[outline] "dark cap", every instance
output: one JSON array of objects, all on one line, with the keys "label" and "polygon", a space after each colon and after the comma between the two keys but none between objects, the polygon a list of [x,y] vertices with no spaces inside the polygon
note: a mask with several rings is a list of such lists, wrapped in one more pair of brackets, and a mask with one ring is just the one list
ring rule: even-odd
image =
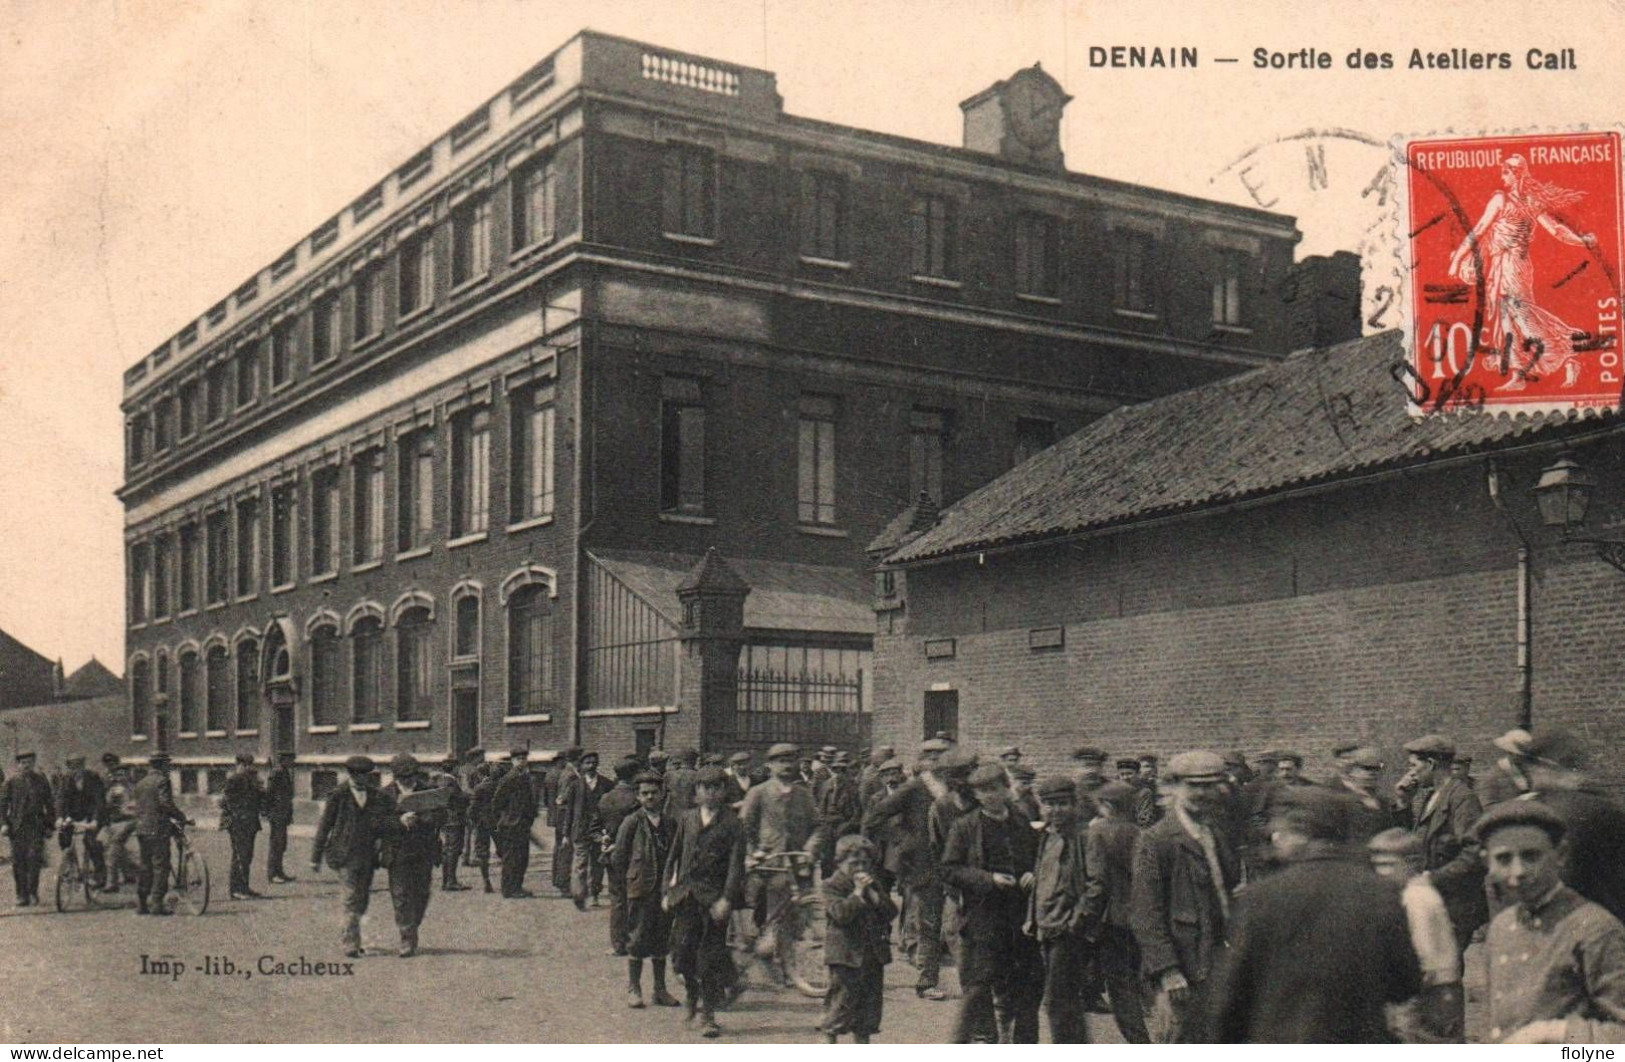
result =
[{"label": "dark cap", "polygon": [[420,766],[419,762],[412,754],[403,752],[392,757],[389,765],[392,773],[398,775],[415,772]]},{"label": "dark cap", "polygon": [[1137,770],[1139,766],[1139,761],[1134,758],[1120,757],[1115,760],[1115,768],[1121,770]]},{"label": "dark cap", "polygon": [[933,753],[943,753],[953,747],[951,742],[941,738],[934,737],[922,743],[921,748],[922,754]]},{"label": "dark cap", "polygon": [[[82,755],[76,755],[65,758],[65,765],[69,768],[82,768],[85,763],[85,757]],[[239,756],[239,763],[241,761]]]},{"label": "dark cap", "polygon": [[242,765],[252,765],[255,761],[255,757],[253,753],[247,752],[238,752],[235,756],[235,763]]},{"label": "dark cap", "polygon": [[708,752],[703,755],[702,762],[702,766],[719,766],[723,764],[725,760],[724,755],[719,752]]},{"label": "dark cap", "polygon": [[852,760],[850,755],[844,751],[840,751],[835,754],[833,759],[831,765],[835,767],[848,768],[852,766]]},{"label": "dark cap", "polygon": [[880,764],[878,770],[882,773],[889,771],[895,770],[899,772],[903,771],[905,765],[901,759],[894,756]]},{"label": "dark cap", "polygon": [[1273,749],[1267,749],[1259,752],[1254,756],[1255,760],[1261,764],[1266,763],[1278,763],[1281,757],[1281,753],[1277,750]]},{"label": "dark cap", "polygon": [[1343,758],[1360,747],[1357,742],[1347,741],[1337,745],[1332,748],[1332,756],[1337,759]]},{"label": "dark cap", "polygon": [[1420,856],[1422,849],[1421,839],[1412,831],[1402,827],[1392,827],[1378,833],[1368,841],[1367,848],[1370,853],[1413,857]]},{"label": "dark cap", "polygon": [[648,761],[651,765],[656,764],[665,764],[670,758],[669,754],[663,750],[655,749],[648,752]]},{"label": "dark cap", "polygon": [[1342,843],[1348,839],[1352,798],[1319,786],[1293,787],[1280,795],[1277,813],[1309,838]]},{"label": "dark cap", "polygon": [[21,751],[16,753],[14,759],[18,762],[25,760],[33,760],[37,758],[33,751]]},{"label": "dark cap", "polygon": [[1583,741],[1570,730],[1555,727],[1537,729],[1533,734],[1525,753],[1528,758],[1556,767],[1582,771],[1589,763],[1589,752]]},{"label": "dark cap", "polygon": [[1077,793],[1075,785],[1071,779],[1063,775],[1047,776],[1036,786],[1037,795],[1041,801],[1048,802],[1061,798],[1076,800]]},{"label": "dark cap", "polygon": [[1159,759],[1157,755],[1149,753],[1139,755],[1138,760],[1141,765],[1150,764],[1154,765],[1159,763]]},{"label": "dark cap", "polygon": [[1008,756],[1013,756],[1020,757],[1022,753],[1021,749],[1017,746],[1014,745],[1001,748],[997,753],[997,757],[1002,758]]},{"label": "dark cap", "polygon": [[1248,766],[1246,757],[1244,753],[1238,750],[1232,750],[1222,754],[1222,758],[1225,766],[1232,769],[1245,768]]},{"label": "dark cap", "polygon": [[655,772],[646,770],[636,774],[636,776],[633,780],[635,785],[640,786],[647,784],[663,787],[664,784],[662,776]]},{"label": "dark cap", "polygon": [[1009,770],[1012,778],[1028,782],[1033,781],[1037,776],[1036,770],[1024,764],[1019,764]]},{"label": "dark cap", "polygon": [[628,756],[617,762],[613,768],[613,773],[617,780],[630,782],[639,777],[642,771],[642,765],[635,758]]},{"label": "dark cap", "polygon": [[364,755],[352,755],[346,759],[344,765],[347,771],[353,774],[367,774],[373,772],[376,766],[372,759]]},{"label": "dark cap", "polygon": [[1295,751],[1287,750],[1282,750],[1277,753],[1277,763],[1292,763],[1296,766],[1301,767],[1303,763],[1304,759],[1303,755]]},{"label": "dark cap", "polygon": [[1008,778],[1002,766],[987,764],[975,768],[969,775],[968,784],[974,789],[1008,788]]},{"label": "dark cap", "polygon": [[722,786],[726,784],[727,774],[720,766],[709,765],[698,768],[694,780],[696,785],[717,786]]},{"label": "dark cap", "polygon": [[1072,755],[1073,761],[1102,763],[1107,757],[1105,751],[1095,746],[1080,746],[1075,749]]},{"label": "dark cap", "polygon": [[1111,803],[1115,808],[1124,808],[1137,792],[1135,787],[1122,781],[1112,780],[1093,791],[1090,795],[1095,801]]},{"label": "dark cap", "polygon": [[112,766],[120,764],[121,760],[119,756],[111,752],[105,752],[101,757],[101,762],[105,765]]},{"label": "dark cap", "polygon": [[1496,803],[1478,819],[1473,828],[1473,836],[1481,843],[1487,843],[1495,831],[1503,828],[1517,826],[1532,826],[1544,830],[1555,844],[1561,841],[1566,831],[1566,823],[1561,815],[1536,799],[1513,799]]},{"label": "dark cap", "polygon": [[1449,760],[1455,756],[1455,745],[1443,735],[1434,733],[1423,736],[1405,744],[1403,748],[1406,753],[1427,758]]}]

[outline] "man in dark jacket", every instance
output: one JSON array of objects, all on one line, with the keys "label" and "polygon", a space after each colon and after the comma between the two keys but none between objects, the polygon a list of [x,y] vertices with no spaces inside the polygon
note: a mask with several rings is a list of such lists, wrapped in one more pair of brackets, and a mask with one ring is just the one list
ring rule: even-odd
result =
[{"label": "man in dark jacket", "polygon": [[1219,962],[1211,995],[1213,1028],[1216,1043],[1377,1043],[1388,1041],[1384,1007],[1413,998],[1421,989],[1420,969],[1396,886],[1380,878],[1348,853],[1350,800],[1332,790],[1298,789],[1283,795],[1271,830],[1284,868],[1238,897],[1229,945]]},{"label": "man in dark jacket", "polygon": [[934,772],[939,755],[948,748],[947,742],[933,739],[923,745],[917,774],[872,805],[864,817],[864,832],[872,840],[886,840],[886,866],[903,890],[906,918],[912,921],[916,934],[917,997],[940,1002],[948,997],[938,985],[942,954],[942,918],[945,896],[935,854],[931,848],[929,819],[933,803],[948,792],[946,783]]},{"label": "man in dark jacket", "polygon": [[175,804],[169,776],[170,764],[168,754],[159,752],[150,757],[148,771],[134,787],[133,798],[137,837],[141,859],[137,882],[138,896],[138,914],[167,915],[173,914],[164,901],[170,885],[172,847],[177,827],[190,822]]},{"label": "man in dark jacket", "polygon": [[674,822],[680,820],[682,816],[693,804],[694,779],[697,771],[698,751],[691,747],[685,747],[678,752],[664,777],[667,799],[667,813],[673,817]]},{"label": "man in dark jacket", "polygon": [[499,761],[489,765],[489,770],[483,772],[470,797],[469,820],[474,832],[473,848],[475,863],[481,875],[485,894],[495,892],[491,883],[489,868],[494,820],[491,813],[492,802],[497,788],[512,766],[511,761]]},{"label": "man in dark jacket", "polygon": [[1464,953],[1478,927],[1488,919],[1484,863],[1472,829],[1483,810],[1473,790],[1447,770],[1455,755],[1455,745],[1442,735],[1429,734],[1404,745],[1411,766],[1401,785],[1415,784],[1409,813],[1413,831],[1422,841],[1424,864],[1430,880],[1445,902],[1460,947]]},{"label": "man in dark jacket", "polygon": [[571,840],[564,800],[565,789],[572,779],[578,776],[578,763],[583,751],[576,746],[564,750],[547,769],[544,775],[541,800],[546,809],[547,824],[553,828],[554,840],[550,872],[550,881],[561,896],[571,896],[571,879],[574,860],[574,847]]},{"label": "man in dark jacket", "polygon": [[[1114,780],[1095,792],[1097,816],[1087,827],[1086,860],[1088,878],[1104,888],[1104,910],[1094,948],[1093,978],[1096,985],[1104,985],[1118,1029],[1127,1043],[1150,1043],[1144,1015],[1144,994],[1139,950],[1130,927],[1129,911],[1136,849],[1141,831],[1129,817],[1137,788],[1127,783]],[[1093,1001],[1099,993],[1092,987],[1084,993],[1087,1001]]]},{"label": "man in dark jacket", "polygon": [[598,753],[588,751],[581,755],[577,772],[565,778],[559,798],[562,814],[561,822],[566,829],[574,851],[571,872],[571,895],[578,910],[585,910],[589,900],[596,908],[602,890],[604,838],[597,811],[599,802],[612,787],[610,782],[597,771],[599,760]]},{"label": "man in dark jacket", "polygon": [[56,813],[50,783],[36,768],[36,755],[32,752],[21,752],[16,755],[17,771],[0,786],[0,829],[10,840],[17,906],[37,905],[40,870],[43,864],[46,839],[55,822]]},{"label": "man in dark jacket", "polygon": [[257,774],[252,753],[243,752],[236,755],[237,768],[227,777],[220,801],[220,827],[228,833],[231,842],[230,899],[237,900],[255,898],[262,895],[251,889],[249,884],[254,848],[264,810],[264,792]]},{"label": "man in dark jacket", "polygon": [[1088,1043],[1086,1018],[1093,995],[1089,975],[1094,941],[1098,939],[1105,905],[1105,883],[1090,876],[1087,860],[1087,823],[1079,819],[1074,781],[1065,776],[1046,777],[1037,788],[1042,824],[1024,931],[1042,946],[1044,969],[1043,1005],[1049,1021],[1052,1043]]},{"label": "man in dark jacket", "polygon": [[825,784],[818,802],[820,817],[829,842],[825,849],[824,868],[826,876],[833,872],[835,861],[833,850],[835,839],[860,832],[863,812],[857,778],[852,769],[852,762],[848,754],[843,751],[836,754],[829,766],[833,774]]},{"label": "man in dark jacket", "polygon": [[972,1043],[984,1033],[983,1018],[991,1002],[999,1043],[1037,1043],[1043,960],[1037,941],[1023,933],[1037,854],[1037,835],[1028,822],[1011,810],[1007,777],[1002,767],[991,764],[975,768],[968,781],[979,808],[953,821],[942,856],[942,873],[948,885],[960,891],[963,902],[959,980],[964,993],[953,1043]]},{"label": "man in dark jacket", "polygon": [[[650,770],[635,775],[634,810],[618,819],[609,859],[611,874],[620,880],[624,906],[622,929],[625,952],[628,956],[628,1003],[634,1009],[643,1009],[642,970],[645,958],[651,961],[653,976],[653,1002],[658,1006],[676,1006],[680,1004],[666,989],[666,961],[671,942],[671,916],[662,903],[662,890],[677,825],[664,811],[665,793],[662,778]],[[601,814],[607,799],[599,804]]]},{"label": "man in dark jacket", "polygon": [[1225,941],[1232,892],[1240,880],[1240,865],[1223,832],[1211,825],[1222,817],[1225,776],[1223,759],[1217,752],[1198,750],[1175,755],[1168,765],[1169,812],[1158,824],[1140,833],[1129,918],[1141,951],[1143,975],[1158,994],[1158,1013],[1165,1018],[1162,1043],[1208,1043],[1207,998],[1212,970]]},{"label": "man in dark jacket", "polygon": [[89,869],[99,888],[105,884],[107,874],[103,849],[97,838],[98,830],[105,824],[107,816],[105,784],[101,776],[86,769],[83,755],[67,758],[68,773],[56,798],[56,812],[64,824],[58,835],[59,847],[65,851],[72,847],[73,823],[90,824],[90,828],[82,834],[84,849],[90,863]]},{"label": "man in dark jacket", "polygon": [[1359,746],[1345,751],[1339,759],[1339,778],[1334,784],[1336,791],[1344,793],[1350,802],[1350,843],[1359,849],[1378,834],[1400,823],[1397,815],[1377,791],[1377,784],[1384,764],[1377,749],[1367,746]]},{"label": "man in dark jacket", "polygon": [[[623,821],[639,807],[639,795],[635,780],[642,773],[637,759],[629,757],[615,764],[613,770],[616,780],[614,787],[599,800],[597,811],[600,823],[597,832],[613,847]],[[609,928],[612,955],[624,957],[627,953],[627,912],[624,876],[610,859],[606,868],[607,888],[610,906]]]},{"label": "man in dark jacket", "polygon": [[441,790],[441,786],[426,773],[412,754],[399,753],[391,761],[392,782],[382,790],[399,808],[409,808],[400,815],[400,829],[392,833],[388,848],[389,891],[401,940],[399,956],[412,957],[418,949],[419,932],[432,893],[434,865],[443,859],[441,829],[448,815],[447,807],[411,809],[415,794]]},{"label": "man in dark jacket", "polygon": [[501,876],[501,893],[504,898],[525,898],[534,895],[523,887],[530,857],[530,829],[538,814],[538,799],[529,776],[527,748],[515,747],[510,752],[510,768],[497,784],[492,794],[488,814],[492,824],[492,833],[502,861]]},{"label": "man in dark jacket", "polygon": [[379,789],[375,765],[369,757],[358,755],[346,759],[347,780],[328,795],[312,846],[311,871],[318,871],[325,855],[327,864],[340,874],[344,890],[343,903],[346,919],[342,937],[346,957],[357,958],[363,954],[360,927],[362,917],[367,911],[374,872],[379,865],[380,849],[389,837],[403,827],[391,795]]},{"label": "man in dark jacket", "polygon": [[278,753],[275,766],[267,776],[265,790],[265,817],[269,828],[267,878],[271,884],[291,883],[295,879],[285,871],[285,857],[289,829],[293,816],[294,784],[292,769],[295,761],[295,752],[285,751]]},{"label": "man in dark jacket", "polygon": [[458,775],[458,762],[456,756],[446,756],[441,764],[441,772],[431,776],[434,783],[449,790],[446,812],[441,829],[441,891],[465,891],[470,887],[459,883],[457,875],[458,863],[465,848],[469,808],[471,800]]},{"label": "man in dark jacket", "polygon": [[663,905],[672,915],[672,966],[686,983],[688,1020],[700,1017],[702,1035],[710,1039],[721,1035],[714,1014],[737,975],[726,943],[729,914],[743,901],[745,840],[743,828],[733,810],[723,802],[726,785],[725,771],[715,766],[703,768],[696,775],[695,793],[698,806],[684,813],[668,857]]}]

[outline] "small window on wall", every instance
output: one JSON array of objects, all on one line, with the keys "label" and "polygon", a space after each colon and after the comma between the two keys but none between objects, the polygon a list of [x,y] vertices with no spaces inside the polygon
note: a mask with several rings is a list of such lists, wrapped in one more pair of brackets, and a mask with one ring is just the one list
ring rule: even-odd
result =
[{"label": "small window on wall", "polygon": [[1115,233],[1117,244],[1113,252],[1115,308],[1133,313],[1150,314],[1155,312],[1152,283],[1154,239],[1149,233],[1128,230]]},{"label": "small window on wall", "polygon": [[341,507],[339,469],[334,465],[313,472],[311,479],[311,538],[312,542],[311,571],[313,576],[325,575],[337,571],[340,560],[340,519]]},{"label": "small window on wall", "polygon": [[292,586],[296,579],[296,554],[295,541],[297,525],[297,485],[290,482],[274,488],[272,494],[271,544],[272,558],[272,585],[276,588]]},{"label": "small window on wall", "polygon": [[1043,298],[1054,298],[1058,292],[1057,270],[1058,249],[1055,219],[1043,215],[1029,214],[1018,217],[1015,232],[1015,257],[1016,289],[1018,293]]},{"label": "small window on wall", "polygon": [[238,500],[236,508],[237,545],[236,572],[236,594],[240,597],[252,596],[258,591],[261,542],[259,501],[257,497],[245,497]]},{"label": "small window on wall", "polygon": [[513,186],[513,231],[512,246],[517,250],[553,240],[555,233],[557,169],[550,161],[539,160],[519,171]]},{"label": "small window on wall", "polygon": [[352,651],[352,719],[355,723],[377,722],[380,718],[384,682],[383,633],[381,622],[374,618],[365,618],[357,622],[351,633]]},{"label": "small window on wall", "polygon": [[715,155],[709,148],[688,144],[672,144],[667,147],[662,170],[662,223],[664,232],[670,235],[682,235],[703,239],[713,239],[717,236],[716,213],[716,195],[717,175]]},{"label": "small window on wall", "polygon": [[172,560],[172,538],[166,534],[156,538],[153,545],[152,566],[152,613],[154,618],[159,619],[167,617],[170,611],[170,595]]},{"label": "small window on wall", "polygon": [[223,509],[209,514],[206,519],[206,551],[205,578],[206,600],[210,605],[224,603],[229,596],[230,574],[230,520],[228,512]]},{"label": "small window on wall", "polygon": [[914,197],[910,209],[911,268],[914,275],[938,278],[951,278],[955,272],[954,238],[955,220],[955,205],[951,200],[941,195],[924,194]]},{"label": "small window on wall", "polygon": [[239,408],[252,403],[256,400],[259,369],[258,343],[249,343],[239,349],[235,359],[235,403]]},{"label": "small window on wall", "polygon": [[180,785],[180,794],[185,795],[196,795],[199,789],[198,780],[198,771],[188,768],[177,771]]},{"label": "small window on wall", "polygon": [[691,377],[667,376],[662,381],[661,428],[661,510],[667,512],[700,515],[706,511],[705,410],[701,381]]},{"label": "small window on wall", "polygon": [[514,393],[510,410],[510,522],[517,523],[553,515],[556,501],[555,478],[555,421],[554,393],[552,387],[535,387]]},{"label": "small window on wall", "polygon": [[331,625],[322,625],[309,634],[311,661],[311,722],[313,726],[333,726],[339,722],[341,689],[340,648],[337,629]]},{"label": "small window on wall", "polygon": [[225,732],[230,724],[231,708],[231,679],[228,653],[225,646],[211,647],[206,657],[206,700],[205,729],[210,732]]},{"label": "small window on wall", "polygon": [[399,313],[403,317],[427,306],[433,301],[434,285],[434,261],[432,232],[427,232],[403,243],[400,253]]},{"label": "small window on wall", "polygon": [[353,500],[354,532],[354,561],[358,564],[379,560],[382,556],[384,537],[384,489],[383,452],[381,447],[374,447],[356,456],[353,466],[354,477]]},{"label": "small window on wall", "polygon": [[452,282],[455,287],[484,275],[489,271],[491,243],[491,202],[489,196],[472,197],[458,206],[452,216]]},{"label": "small window on wall", "polygon": [[480,640],[480,623],[481,601],[478,595],[470,593],[458,598],[455,607],[455,624],[453,654],[455,658],[464,659],[477,658],[479,654]]},{"label": "small window on wall", "polygon": [[801,253],[805,256],[831,261],[842,261],[845,256],[845,221],[848,182],[844,176],[810,171],[802,175]]},{"label": "small window on wall", "polygon": [[398,517],[397,523],[398,537],[397,549],[402,553],[428,546],[431,542],[434,524],[434,442],[432,429],[421,429],[399,438],[397,445],[399,465],[397,485]]},{"label": "small window on wall", "polygon": [[312,313],[313,348],[311,361],[315,365],[324,365],[338,356],[342,333],[342,307],[339,293],[334,292],[321,297],[315,302]]},{"label": "small window on wall", "polygon": [[385,315],[385,271],[381,262],[376,262],[357,273],[354,290],[355,296],[353,330],[354,341],[358,343],[377,335],[383,331]]},{"label": "small window on wall", "polygon": [[414,608],[403,615],[397,624],[396,668],[397,720],[403,722],[429,720],[433,705],[433,682],[431,656],[432,619],[426,609]]},{"label": "small window on wall", "polygon": [[205,374],[205,418],[207,423],[212,424],[220,422],[226,415],[228,404],[229,377],[231,365],[227,362],[221,361],[209,367]]},{"label": "small window on wall", "polygon": [[259,726],[261,692],[259,658],[260,647],[258,642],[251,638],[246,638],[236,646],[236,697],[237,729],[242,730],[256,730]]},{"label": "small window on wall", "polygon": [[481,407],[461,413],[452,420],[452,537],[456,538],[487,531],[489,518],[490,416],[488,409]]},{"label": "small window on wall", "polygon": [[271,338],[271,385],[273,389],[283,387],[292,380],[298,341],[298,318],[290,318],[278,324],[273,330]]},{"label": "small window on wall", "polygon": [[1244,252],[1233,250],[1215,251],[1214,271],[1212,287],[1212,323],[1233,327],[1244,327],[1243,282],[1250,259]]},{"label": "small window on wall", "polygon": [[184,440],[195,434],[198,428],[199,400],[199,381],[193,380],[182,385],[178,393],[179,409],[179,437]]},{"label": "small window on wall", "polygon": [[803,395],[799,405],[798,444],[798,519],[804,525],[830,525],[836,522],[835,436],[837,403],[833,397],[820,395]]}]

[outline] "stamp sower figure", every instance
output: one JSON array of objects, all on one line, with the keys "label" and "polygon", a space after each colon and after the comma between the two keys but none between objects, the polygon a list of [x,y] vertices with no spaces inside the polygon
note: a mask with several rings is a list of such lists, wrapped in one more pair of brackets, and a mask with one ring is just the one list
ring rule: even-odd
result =
[{"label": "stamp sower figure", "polygon": [[[417,952],[419,931],[432,893],[434,866],[442,857],[440,832],[448,813],[444,808],[424,811],[407,811],[399,816],[399,830],[390,830],[385,843],[391,900],[401,940],[399,956],[410,957]],[[392,782],[382,791],[398,806],[406,795],[439,787],[410,753],[399,753],[391,761]]]},{"label": "stamp sower figure", "polygon": [[522,898],[534,895],[523,887],[530,856],[530,829],[538,814],[538,800],[529,776],[528,763],[528,748],[516,747],[510,750],[510,768],[497,784],[493,792],[488,814],[493,824],[492,832],[502,861],[501,876],[501,893],[504,898]]},{"label": "stamp sower figure", "polygon": [[[636,758],[627,757],[614,765],[615,786],[598,801],[599,832],[611,849],[616,845],[622,823],[640,807],[639,791],[635,781],[642,772]],[[617,869],[614,859],[606,857],[606,876],[610,907],[609,929],[612,955],[623,957],[627,954],[627,911],[624,872]]]},{"label": "stamp sower figure", "polygon": [[44,858],[45,841],[56,819],[55,807],[49,782],[36,768],[36,755],[32,752],[19,752],[15,758],[18,770],[0,786],[0,828],[10,839],[17,907],[38,904],[39,877]]},{"label": "stamp sower figure", "polygon": [[344,890],[343,904],[346,917],[342,938],[346,957],[355,958],[363,954],[360,929],[362,917],[367,911],[373,876],[379,864],[380,849],[387,837],[401,827],[392,796],[379,789],[374,763],[369,757],[358,755],[346,759],[347,783],[335,787],[326,800],[312,848],[311,870],[318,870],[325,854],[328,865],[340,874]]},{"label": "stamp sower figure", "polygon": [[256,771],[253,754],[244,752],[236,755],[237,768],[227,777],[220,801],[221,829],[229,833],[231,847],[230,898],[234,900],[260,897],[249,885],[255,843],[264,811],[264,793]]},{"label": "stamp sower figure", "polygon": [[672,966],[685,982],[688,1020],[700,1019],[702,1036],[714,1038],[721,1034],[714,1015],[735,975],[726,939],[729,915],[744,897],[744,830],[732,809],[724,804],[725,771],[715,766],[699,769],[695,782],[696,807],[684,813],[669,856],[663,904],[673,917]]},{"label": "stamp sower figure", "polygon": [[1224,762],[1217,752],[1198,750],[1176,755],[1168,764],[1169,814],[1140,836],[1129,916],[1141,952],[1143,973],[1157,994],[1156,1008],[1161,1020],[1162,1043],[1200,1043],[1209,1040],[1206,1017],[1209,983],[1215,961],[1224,945],[1233,889],[1239,881],[1239,861],[1222,832],[1212,828],[1223,807]]},{"label": "stamp sower figure", "polygon": [[645,958],[651,961],[653,976],[653,1002],[658,1006],[679,1006],[666,987],[666,961],[671,942],[671,916],[662,903],[662,890],[677,825],[664,811],[665,791],[660,775],[647,771],[635,775],[635,809],[618,821],[610,860],[612,873],[621,880],[625,907],[624,928],[626,952],[628,956],[628,1003],[634,1010],[643,1008],[642,971]]},{"label": "stamp sower figure", "polygon": [[1044,966],[1044,1009],[1048,1018],[1052,1043],[1088,1043],[1086,1017],[1091,999],[1089,969],[1101,926],[1105,897],[1104,883],[1091,878],[1087,862],[1087,823],[1079,820],[1075,784],[1066,776],[1046,777],[1038,788],[1042,824],[1025,929],[1042,946]]},{"label": "stamp sower figure", "polygon": [[267,776],[265,788],[265,816],[269,829],[267,871],[267,880],[274,885],[295,881],[285,870],[285,857],[289,829],[293,818],[294,781],[292,768],[295,761],[295,752],[283,751],[276,756],[276,765]]},{"label": "stamp sower figure", "polygon": [[1588,901],[1560,880],[1567,834],[1562,817],[1536,800],[1515,800],[1499,803],[1482,816],[1474,829],[1485,850],[1490,880],[1515,903],[1498,913],[1487,932],[1491,1041],[1510,1043],[1625,1043],[1625,927],[1598,904]]},{"label": "stamp sower figure", "polygon": [[170,884],[172,843],[176,827],[189,821],[175,804],[169,778],[169,756],[160,752],[149,758],[149,770],[135,786],[133,796],[136,832],[140,853],[140,868],[137,881],[138,914],[168,915],[172,913],[164,901]]},{"label": "stamp sower figure", "polygon": [[854,1043],[866,1043],[881,1027],[885,966],[891,962],[890,923],[897,913],[894,903],[874,873],[875,849],[862,835],[847,834],[835,846],[836,872],[822,884],[826,913],[825,960],[829,970],[829,990],[826,997],[822,1030],[826,1042],[834,1043],[841,1034],[851,1034]]}]

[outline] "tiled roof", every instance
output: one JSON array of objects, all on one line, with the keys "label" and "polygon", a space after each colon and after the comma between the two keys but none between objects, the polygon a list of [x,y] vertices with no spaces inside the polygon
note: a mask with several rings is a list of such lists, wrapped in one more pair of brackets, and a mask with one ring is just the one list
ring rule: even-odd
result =
[{"label": "tiled roof", "polygon": [[64,685],[64,699],[75,700],[121,695],[123,691],[123,682],[93,656],[89,661],[66,678]]},{"label": "tiled roof", "polygon": [[[748,628],[829,633],[874,634],[874,617],[868,580],[864,572],[842,567],[731,557],[725,563],[751,588],[744,605],[744,625]],[[675,592],[703,558],[696,554],[592,549],[590,557],[675,623],[682,612]]]},{"label": "tiled roof", "polygon": [[1400,332],[1387,332],[1334,347],[1297,353],[1269,365],[1191,390],[1114,410],[946,509],[936,527],[899,548],[885,560],[897,564],[1117,526],[1387,469],[1424,464],[1443,456],[1500,449],[1545,435],[1577,434],[1620,422],[1617,413],[1500,415],[1473,412],[1412,418],[1391,370],[1402,356]]}]

